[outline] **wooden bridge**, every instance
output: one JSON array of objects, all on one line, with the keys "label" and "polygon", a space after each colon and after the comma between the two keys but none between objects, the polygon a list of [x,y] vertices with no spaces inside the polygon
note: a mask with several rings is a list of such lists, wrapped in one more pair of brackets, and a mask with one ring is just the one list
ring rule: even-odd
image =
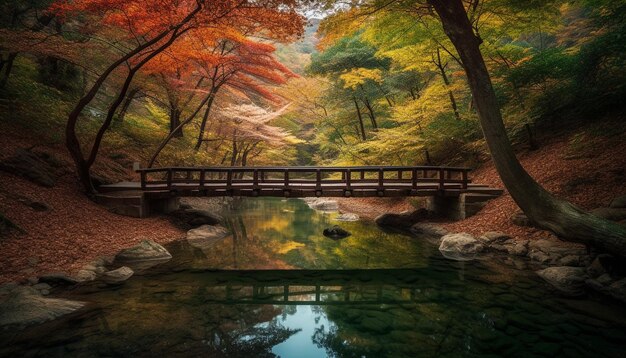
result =
[{"label": "wooden bridge", "polygon": [[502,194],[502,190],[471,182],[468,175],[470,168],[423,166],[363,166],[359,167],[177,167],[136,169],[140,176],[140,182],[125,182],[100,186],[96,199],[101,204],[122,215],[144,217],[153,212],[169,212],[178,208],[178,198],[188,196],[288,197],[293,198],[316,197],[393,197],[422,196],[429,197],[428,204],[430,210],[455,219],[461,219],[479,210],[484,202]]},{"label": "wooden bridge", "polygon": [[458,196],[463,193],[476,193],[493,194],[494,190],[482,185],[472,184],[468,176],[470,168],[422,166],[363,166],[359,167],[177,167],[138,169],[141,178],[140,182],[128,182],[102,186],[99,191],[104,192],[131,190],[140,190],[148,198],[162,198],[174,196],[242,196],[257,197],[261,196],[288,197],[356,197],[439,196]]}]

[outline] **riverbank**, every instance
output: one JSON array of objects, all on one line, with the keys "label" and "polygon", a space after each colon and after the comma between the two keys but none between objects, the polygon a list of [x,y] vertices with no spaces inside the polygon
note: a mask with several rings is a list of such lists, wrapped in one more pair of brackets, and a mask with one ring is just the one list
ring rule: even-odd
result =
[{"label": "riverbank", "polygon": [[[545,143],[536,151],[523,150],[518,155],[519,160],[532,177],[557,197],[565,199],[586,210],[609,206],[612,199],[626,194],[626,137],[624,133],[625,125],[620,121],[603,123],[602,126],[613,126],[611,131],[604,132],[597,129],[598,124],[585,126],[575,131],[562,134]],[[531,227],[515,225],[511,219],[520,210],[506,190],[502,196],[488,202],[484,208],[475,215],[464,220],[453,222],[442,220],[437,223],[450,232],[466,232],[476,236],[491,231],[503,232],[518,240],[548,238],[552,236],[550,232]],[[422,199],[353,198],[340,198],[338,202],[341,211],[355,213],[366,219],[373,219],[377,216],[386,213],[397,213],[425,206]],[[488,160],[469,175],[474,182],[505,189],[492,162]],[[602,135],[597,133],[612,133],[609,135]]]}]

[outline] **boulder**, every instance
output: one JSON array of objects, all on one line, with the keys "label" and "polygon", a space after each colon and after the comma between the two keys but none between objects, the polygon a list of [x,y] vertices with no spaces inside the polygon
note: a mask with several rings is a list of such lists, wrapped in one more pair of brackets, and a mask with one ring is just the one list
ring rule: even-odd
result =
[{"label": "boulder", "polygon": [[179,209],[174,211],[169,214],[177,224],[183,227],[188,228],[193,228],[198,227],[204,225],[215,225],[220,224],[223,220],[223,218],[217,215],[205,210],[193,209]]},{"label": "boulder", "polygon": [[121,250],[115,257],[118,261],[126,262],[141,261],[153,261],[168,260],[172,258],[171,254],[162,246],[151,240],[143,240],[141,243],[131,248]]},{"label": "boulder", "polygon": [[337,201],[329,199],[323,198],[307,198],[303,201],[305,201],[309,207],[315,210],[324,211],[337,211],[339,208]]},{"label": "boulder", "polygon": [[78,283],[78,280],[62,272],[54,272],[48,273],[40,276],[38,282],[43,283],[47,283],[53,286],[61,286],[74,285]]},{"label": "boulder", "polygon": [[603,218],[607,220],[615,221],[619,221],[626,220],[626,208],[614,207],[616,208],[610,207],[612,208],[598,208],[591,211],[593,215]]},{"label": "boulder", "polygon": [[76,311],[85,306],[84,302],[73,301],[64,299],[50,298],[42,297],[40,293],[32,287],[18,286],[7,294],[0,298],[0,327],[5,329],[10,328],[15,328],[20,329],[29,326],[46,322]]},{"label": "boulder", "polygon": [[114,270],[108,271],[102,274],[101,279],[105,282],[109,284],[121,284],[132,276],[134,272],[130,267],[123,266]]},{"label": "boulder", "polygon": [[358,215],[353,213],[343,213],[335,218],[336,221],[347,222],[357,221],[360,219]]},{"label": "boulder", "polygon": [[330,238],[334,240],[342,239],[351,235],[348,231],[345,230],[338,226],[333,226],[332,228],[328,228],[324,229],[323,234],[325,236]]},{"label": "boulder", "polygon": [[83,270],[79,270],[75,277],[78,282],[86,282],[95,280],[97,275],[94,271],[81,269]]},{"label": "boulder", "polygon": [[598,254],[594,259],[591,264],[587,268],[587,272],[591,278],[595,278],[602,275],[606,273],[612,273],[614,269],[618,264],[617,259],[613,256],[609,254]]},{"label": "boulder", "polygon": [[565,266],[559,266],[557,267],[551,267],[538,271],[537,274],[546,281],[562,293],[571,296],[578,296],[583,294],[585,281],[588,278],[584,268]]},{"label": "boulder", "polygon": [[531,222],[528,218],[523,212],[519,211],[519,212],[515,213],[511,218],[512,223],[515,225],[525,227],[531,227],[533,226]]},{"label": "boulder", "polygon": [[440,225],[429,223],[418,223],[411,226],[410,232],[418,236],[423,236],[440,238],[441,237],[448,234],[448,231]]},{"label": "boulder", "polygon": [[613,199],[610,205],[611,208],[626,208],[626,195],[622,195],[624,196],[617,197]]},{"label": "boulder", "polygon": [[616,281],[612,283],[607,287],[607,291],[606,291],[608,295],[622,302],[626,303],[626,278],[623,278],[623,279]]},{"label": "boulder", "polygon": [[484,247],[478,240],[468,233],[452,233],[454,234],[449,234],[442,237],[439,249],[443,256],[447,258],[459,261],[465,261],[473,259],[476,255],[482,251]]},{"label": "boulder", "polygon": [[379,216],[375,219],[376,224],[382,227],[399,228],[409,228],[415,224],[429,217],[429,212],[425,209],[422,208],[412,212],[406,211],[399,214],[389,213],[383,214]]},{"label": "boulder", "polygon": [[190,245],[202,249],[207,249],[215,245],[221,239],[229,235],[230,233],[225,227],[219,226],[204,225],[196,229],[188,230],[186,238]]},{"label": "boulder", "polygon": [[481,236],[477,239],[483,243],[484,245],[499,244],[501,245],[508,241],[512,239],[509,235],[506,234],[501,232],[494,231],[492,232],[486,232]]},{"label": "boulder", "polygon": [[56,175],[53,167],[35,153],[29,150],[23,149],[18,149],[13,156],[7,158],[0,162],[0,170],[21,176],[35,183],[45,187],[53,187],[56,182]]}]

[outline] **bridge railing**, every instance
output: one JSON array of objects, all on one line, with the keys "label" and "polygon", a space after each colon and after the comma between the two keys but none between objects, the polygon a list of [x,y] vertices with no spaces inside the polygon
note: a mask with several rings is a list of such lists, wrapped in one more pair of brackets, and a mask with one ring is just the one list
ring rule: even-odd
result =
[{"label": "bridge railing", "polygon": [[413,166],[357,166],[353,167],[174,167],[138,169],[141,177],[141,188],[145,191],[155,190],[204,189],[249,189],[253,190],[270,189],[302,189],[319,191],[329,188],[343,189],[349,191],[356,189],[384,190],[389,189],[420,189],[443,190],[452,188],[467,189],[470,182],[468,176],[469,168],[457,167]]}]

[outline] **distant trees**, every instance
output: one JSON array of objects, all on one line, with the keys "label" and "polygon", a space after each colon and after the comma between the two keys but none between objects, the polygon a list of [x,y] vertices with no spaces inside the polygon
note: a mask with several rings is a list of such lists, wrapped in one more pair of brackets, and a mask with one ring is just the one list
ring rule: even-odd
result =
[{"label": "distant trees", "polygon": [[[263,0],[250,4],[246,2],[234,1],[213,2],[201,0],[168,1],[140,0],[113,2],[102,0],[79,0],[70,2],[58,1],[52,6],[52,11],[63,19],[80,14],[89,18],[89,26],[83,26],[84,30],[91,31],[92,25],[97,24],[104,29],[102,35],[108,36],[107,41],[118,54],[99,74],[80,99],[68,117],[66,129],[66,145],[75,163],[80,180],[88,194],[94,191],[89,171],[96,159],[103,138],[120,106],[126,97],[136,74],[147,64],[179,41],[191,36],[209,42],[216,42],[226,36],[259,34],[276,39],[284,39],[301,33],[303,26],[303,19],[295,11],[296,4],[294,0],[275,1],[271,0]],[[104,120],[91,146],[84,148],[78,137],[76,129],[82,112],[94,99],[111,76],[118,76],[123,79],[112,101],[108,106]]]},{"label": "distant trees", "polygon": [[[432,57],[432,61],[438,69],[446,86],[450,85],[441,56],[442,49],[463,68],[471,98],[469,108],[475,108],[485,140],[496,168],[506,188],[519,206],[537,226],[554,231],[561,237],[590,244],[626,258],[626,230],[620,226],[589,214],[567,202],[555,198],[540,186],[522,167],[516,157],[508,137],[500,108],[501,103],[494,88],[486,62],[481,51],[481,44],[489,48],[488,53],[499,58],[493,62],[510,66],[513,62],[507,59],[504,51],[498,52],[498,48],[504,48],[508,44],[518,45],[511,38],[529,36],[521,31],[517,22],[511,20],[517,17],[537,18],[538,13],[558,12],[555,1],[540,2],[535,4],[523,4],[485,0],[463,1],[459,0],[391,1],[372,0],[357,3],[348,11],[338,13],[337,18],[347,17],[346,21],[349,25],[354,24],[354,17],[365,16],[370,18],[369,24],[378,25],[371,17],[393,18],[392,27],[403,22],[398,19],[405,15],[414,19],[405,30],[409,32],[419,24],[436,42],[438,57]],[[620,58],[614,54],[602,59],[597,54],[586,57],[590,63],[610,64]],[[593,3],[602,6],[600,13],[609,14],[613,11],[624,14],[623,6],[612,6],[605,2]],[[508,82],[518,90],[522,79],[510,77]],[[455,99],[451,98],[453,114],[458,118],[458,104],[454,105]],[[540,47],[544,45],[542,29],[537,29],[540,40]],[[613,49],[624,48],[616,42],[610,41]],[[547,72],[538,78],[544,79],[553,76]],[[404,43],[409,36],[402,36],[397,42]],[[445,38],[441,39],[437,34],[442,28]],[[413,41],[417,49],[421,49],[420,42]],[[392,50],[383,52],[388,57]],[[331,19],[331,24],[340,22]]]}]

